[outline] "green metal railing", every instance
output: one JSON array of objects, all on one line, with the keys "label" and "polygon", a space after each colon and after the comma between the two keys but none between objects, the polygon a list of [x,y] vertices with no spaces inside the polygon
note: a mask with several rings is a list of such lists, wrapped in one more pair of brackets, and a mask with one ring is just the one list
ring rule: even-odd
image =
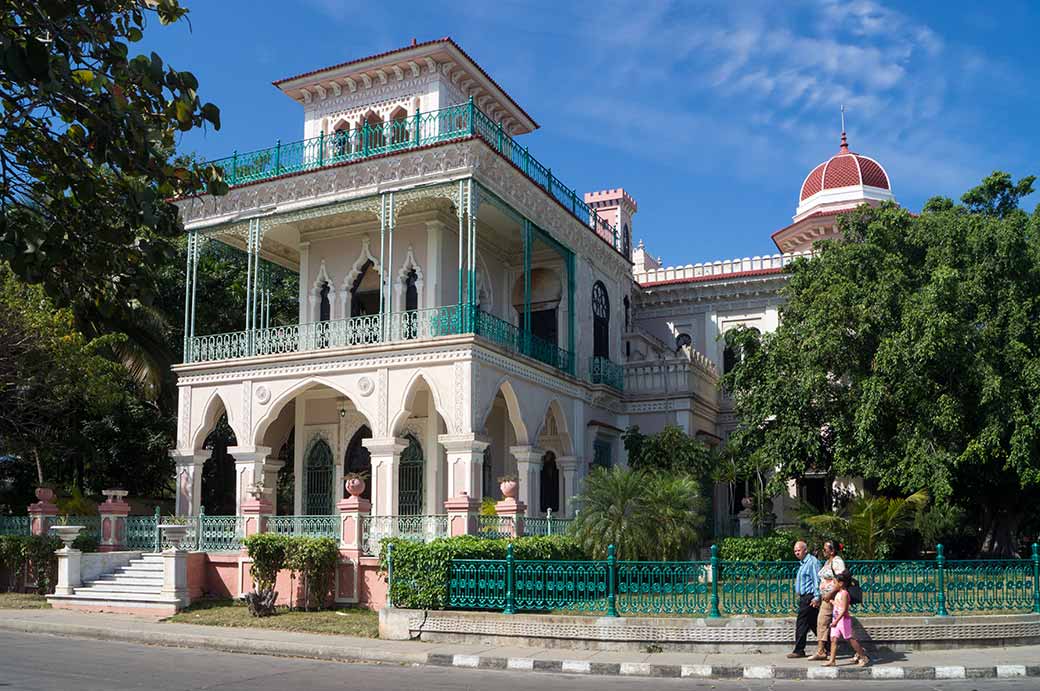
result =
[{"label": "green metal railing", "polygon": [[[453,560],[449,588],[448,608],[512,611],[569,611],[616,615],[696,615],[714,617],[725,615],[791,616],[797,612],[798,598],[793,587],[799,564],[795,562],[722,561],[714,545],[709,561],[667,562],[614,561],[612,546],[605,561],[529,561],[512,559],[510,550],[505,560]],[[1040,613],[1040,546],[1033,544],[1031,559],[947,561],[940,544],[936,560],[850,561],[846,564],[863,589],[863,602],[855,606],[855,613],[870,615],[933,615],[1029,612]]]},{"label": "green metal railing", "polygon": [[544,190],[580,221],[620,252],[625,252],[618,229],[586,204],[579,193],[563,184],[553,175],[552,170],[530,155],[527,147],[522,147],[498,124],[476,107],[472,100],[466,103],[373,124],[366,123],[359,127],[303,140],[286,143],[278,141],[275,146],[246,153],[239,153],[209,162],[223,169],[226,182],[232,186],[274,178],[287,174],[311,170],[470,137],[478,137],[509,161],[535,184]]},{"label": "green metal railing", "polygon": [[240,550],[242,540],[245,535],[245,525],[243,516],[229,515],[217,515],[211,516],[205,515],[204,510],[199,515],[196,527],[195,549],[199,551],[216,552],[234,552]]},{"label": "green metal railing", "polygon": [[319,537],[327,537],[339,540],[339,517],[335,515],[313,515],[275,516],[266,516],[266,532],[294,536]]},{"label": "green metal railing", "polygon": [[523,534],[526,536],[536,536],[561,535],[566,534],[574,519],[560,518],[553,517],[550,510],[546,517],[525,517],[522,523],[523,527]]},{"label": "green metal railing", "polygon": [[378,556],[380,540],[391,537],[418,542],[425,542],[448,536],[448,515],[434,515],[365,516],[362,520],[362,541],[361,548],[364,555]]},{"label": "green metal railing", "polygon": [[128,550],[155,552],[159,551],[159,532],[157,527],[160,519],[158,506],[153,515],[145,516],[127,516],[125,526],[125,543]]},{"label": "green metal railing", "polygon": [[477,310],[473,329],[473,333],[513,352],[525,355],[570,374],[575,374],[573,353],[541,338],[483,310]]},{"label": "green metal railing", "polygon": [[29,516],[0,516],[0,536],[25,536],[31,533]]},{"label": "green metal railing", "polygon": [[603,384],[621,391],[624,389],[624,370],[622,366],[611,361],[610,359],[602,357],[590,357],[588,363],[588,380],[594,384]]}]

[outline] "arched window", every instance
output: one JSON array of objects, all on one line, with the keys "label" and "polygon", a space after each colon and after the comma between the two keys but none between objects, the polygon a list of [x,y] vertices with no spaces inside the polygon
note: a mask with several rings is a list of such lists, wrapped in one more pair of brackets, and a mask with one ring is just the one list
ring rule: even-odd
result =
[{"label": "arched window", "polygon": [[676,353],[680,353],[683,348],[692,348],[692,337],[686,333],[680,333],[676,338],[675,342],[676,348]]},{"label": "arched window", "polygon": [[423,450],[418,440],[412,434],[406,434],[405,438],[408,442],[408,446],[401,452],[398,481],[399,485],[398,510],[399,515],[419,515],[423,514],[424,498],[423,485],[424,463]]},{"label": "arched window", "polygon": [[486,498],[495,496],[495,491],[493,461],[491,446],[489,445],[484,449],[482,467],[482,497]]},{"label": "arched window", "polygon": [[410,143],[410,137],[408,129],[408,115],[404,108],[399,107],[391,113],[388,121],[390,122],[390,144],[396,147]]},{"label": "arched window", "polygon": [[628,227],[627,223],[623,225],[622,238],[622,253],[626,258],[630,258],[631,242],[631,238],[629,226]]},{"label": "arched window", "polygon": [[370,111],[362,120],[362,127],[365,130],[363,139],[364,153],[378,153],[377,150],[383,148],[386,143],[386,139],[383,120],[374,112]]},{"label": "arched window", "polygon": [[201,487],[202,491],[201,504],[209,515],[234,515],[236,511],[236,493],[235,458],[228,453],[227,449],[237,445],[237,440],[225,413],[219,419],[203,444],[203,448],[211,451],[210,457],[203,463]]},{"label": "arched window", "polygon": [[559,475],[558,467],[553,452],[548,452],[543,456],[540,483],[540,508],[543,513],[550,509],[555,513],[559,512],[560,508]]},{"label": "arched window", "polygon": [[624,327],[626,332],[628,332],[630,327],[630,300],[627,295],[623,298],[624,316]]},{"label": "arched window", "polygon": [[319,321],[329,321],[331,317],[331,311],[330,292],[331,288],[328,282],[323,283],[319,293],[320,302],[319,313]]},{"label": "arched window", "polygon": [[332,514],[333,498],[332,492],[333,464],[332,450],[326,441],[320,437],[313,440],[307,453],[305,461],[304,494],[305,511],[307,515],[328,515]]},{"label": "arched window", "polygon": [[371,431],[368,427],[363,425],[353,436],[347,447],[345,455],[345,473],[356,473],[365,475],[365,489],[361,496],[367,500],[371,500],[372,492],[371,463],[370,451],[362,444],[363,440],[373,437]]},{"label": "arched window", "polygon": [[294,505],[294,498],[295,476],[294,470],[295,428],[292,428],[287,439],[280,449],[277,457],[284,464],[278,473],[276,491],[276,514],[281,515],[291,515],[295,514]]},{"label": "arched window", "polygon": [[354,280],[350,288],[350,295],[351,305],[350,316],[354,317],[379,313],[379,272],[374,270],[372,260],[367,260]]},{"label": "arched window", "polygon": [[350,130],[349,123],[344,121],[339,123],[335,128],[333,136],[333,153],[335,157],[342,157],[351,152],[350,139]]},{"label": "arched window", "polygon": [[[743,361],[744,357],[746,356],[746,352],[732,346],[727,345],[724,350],[723,355],[723,374],[729,373],[737,364]],[[756,334],[760,335],[759,329],[750,326],[747,330]]]},{"label": "arched window", "polygon": [[404,281],[405,287],[405,311],[413,311],[418,309],[417,273],[415,269],[413,268],[408,271]]},{"label": "arched window", "polygon": [[596,281],[593,286],[592,295],[593,325],[593,355],[596,357],[609,358],[609,299],[607,291],[602,282]]}]

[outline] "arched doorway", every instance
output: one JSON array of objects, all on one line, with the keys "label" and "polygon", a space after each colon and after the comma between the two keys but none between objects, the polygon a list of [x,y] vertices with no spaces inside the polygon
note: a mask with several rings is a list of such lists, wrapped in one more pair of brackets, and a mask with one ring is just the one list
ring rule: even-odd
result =
[{"label": "arched doorway", "polygon": [[406,434],[404,438],[408,443],[407,447],[401,452],[398,480],[398,515],[423,515],[424,501],[423,483],[424,467],[424,459],[422,446],[416,437],[411,434]]},{"label": "arched doorway", "polygon": [[201,489],[201,505],[209,515],[236,515],[236,496],[235,458],[228,453],[227,449],[237,445],[237,439],[228,421],[227,414],[223,413],[203,443],[203,448],[211,451],[210,456],[203,465]]},{"label": "arched doorway", "polygon": [[276,493],[276,514],[281,515],[292,515],[294,511],[295,478],[293,457],[295,445],[295,427],[290,432],[287,439],[280,449],[277,458],[284,463],[278,474]]},{"label": "arched doorway", "polygon": [[365,489],[361,496],[365,499],[371,501],[372,493],[371,460],[370,451],[362,444],[363,440],[371,438],[372,434],[368,426],[362,425],[350,440],[345,453],[344,462],[345,473],[355,473],[363,475],[365,479]]},{"label": "arched doorway", "polygon": [[332,515],[333,496],[332,491],[333,469],[333,454],[328,442],[319,437],[313,440],[305,456],[304,479],[304,507],[306,515]]},{"label": "arched doorway", "polygon": [[596,281],[593,286],[592,295],[593,329],[593,357],[605,358],[609,359],[609,299],[607,291],[602,282]]},{"label": "arched doorway", "polygon": [[543,455],[540,482],[540,509],[543,513],[551,509],[555,514],[560,512],[560,477],[555,454],[550,451]]},{"label": "arched doorway", "polygon": [[372,260],[367,260],[350,287],[350,316],[354,317],[375,314],[379,313],[379,272],[375,269]]}]

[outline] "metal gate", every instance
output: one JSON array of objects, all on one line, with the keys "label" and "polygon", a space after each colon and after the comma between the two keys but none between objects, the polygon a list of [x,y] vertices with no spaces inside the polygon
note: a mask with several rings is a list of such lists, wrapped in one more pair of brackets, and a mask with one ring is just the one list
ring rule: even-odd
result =
[{"label": "metal gate", "polygon": [[410,434],[405,436],[408,441],[408,445],[401,454],[399,470],[399,504],[398,511],[399,515],[423,515],[423,483],[424,465],[423,450],[417,439]]},{"label": "metal gate", "polygon": [[310,515],[332,515],[333,453],[326,440],[318,438],[313,441],[306,456],[304,490],[305,500],[305,514]]}]

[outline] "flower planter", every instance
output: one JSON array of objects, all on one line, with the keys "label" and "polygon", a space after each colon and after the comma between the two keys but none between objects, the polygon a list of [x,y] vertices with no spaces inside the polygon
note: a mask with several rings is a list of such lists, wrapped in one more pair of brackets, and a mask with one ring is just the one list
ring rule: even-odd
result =
[{"label": "flower planter", "polygon": [[61,539],[66,549],[71,549],[73,543],[85,526],[75,525],[57,525],[50,527],[49,531]]}]

